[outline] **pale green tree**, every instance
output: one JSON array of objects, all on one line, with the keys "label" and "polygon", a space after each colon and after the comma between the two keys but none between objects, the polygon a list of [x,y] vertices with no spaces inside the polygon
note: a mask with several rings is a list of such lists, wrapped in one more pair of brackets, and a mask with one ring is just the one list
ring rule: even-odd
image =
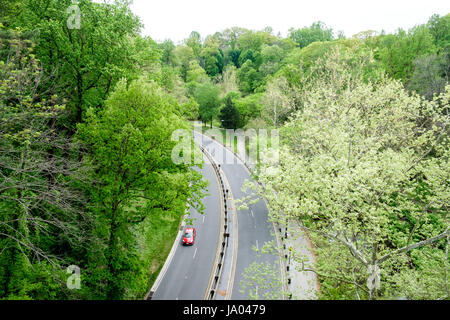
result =
[{"label": "pale green tree", "polygon": [[410,299],[433,299],[448,298],[449,294],[447,282],[449,222],[448,212],[449,206],[450,149],[448,136],[450,85],[441,96],[430,102],[417,95],[410,95],[397,80],[382,79],[375,83],[365,82],[360,74],[351,72],[345,61],[331,57],[317,70],[318,76],[302,98],[303,106],[282,129],[282,146],[278,165],[262,164],[259,178],[264,187],[260,192],[268,199],[272,218],[282,223],[289,219],[298,219],[310,233],[318,256],[318,262],[314,269],[307,270],[318,274],[322,282],[325,297],[331,298],[368,299],[406,297]]}]

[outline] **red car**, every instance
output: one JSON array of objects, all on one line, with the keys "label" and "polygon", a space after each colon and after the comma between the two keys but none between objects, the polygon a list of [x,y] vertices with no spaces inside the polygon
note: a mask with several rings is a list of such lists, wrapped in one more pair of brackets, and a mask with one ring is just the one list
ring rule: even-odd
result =
[{"label": "red car", "polygon": [[193,245],[195,241],[196,235],[196,229],[192,227],[187,227],[183,236],[183,245]]}]

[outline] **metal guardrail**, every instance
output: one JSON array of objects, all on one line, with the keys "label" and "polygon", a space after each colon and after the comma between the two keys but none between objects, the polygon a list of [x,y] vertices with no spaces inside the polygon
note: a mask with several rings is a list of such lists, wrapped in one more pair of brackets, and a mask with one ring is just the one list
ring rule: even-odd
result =
[{"label": "metal guardrail", "polygon": [[[276,221],[272,221],[273,226],[274,228],[275,236],[279,250],[281,250],[280,264],[282,283],[285,294],[283,294],[283,299],[291,300],[293,295],[288,293],[288,286],[292,280],[288,277],[287,273],[289,270],[289,265],[286,263],[287,259],[287,255],[290,254],[286,245],[283,241],[288,238],[287,227],[283,236],[282,226]],[[224,147],[234,154],[235,157],[243,163],[244,167],[252,174],[254,174],[255,169],[250,166],[245,159],[246,158],[242,159],[241,155],[232,150],[225,144],[221,143]],[[264,184],[257,179],[256,180],[257,184],[264,188]],[[267,208],[269,208],[266,199],[262,198],[266,203]],[[214,136],[209,138],[215,140]]]},{"label": "metal guardrail", "polygon": [[221,278],[223,269],[224,259],[228,246],[229,237],[228,218],[228,213],[227,198],[228,192],[225,188],[224,180],[220,171],[220,167],[206,149],[200,146],[201,151],[205,154],[211,163],[219,181],[219,188],[223,202],[224,218],[221,223],[220,242],[220,248],[215,260],[214,264],[213,279],[209,284],[207,289],[208,293],[206,297],[207,300],[214,300],[217,290],[217,288]]}]

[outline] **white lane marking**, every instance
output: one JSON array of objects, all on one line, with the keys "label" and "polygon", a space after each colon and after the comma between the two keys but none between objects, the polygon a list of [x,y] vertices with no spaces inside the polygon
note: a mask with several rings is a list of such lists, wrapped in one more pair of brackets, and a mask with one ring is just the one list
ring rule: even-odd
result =
[{"label": "white lane marking", "polygon": [[254,213],[252,209],[250,207],[251,214],[254,219]]},{"label": "white lane marking", "polygon": [[259,243],[257,239],[256,242],[256,248],[259,249]]},{"label": "white lane marking", "polygon": [[203,224],[205,221],[205,216],[203,216]]},{"label": "white lane marking", "polygon": [[195,248],[195,252],[194,253],[193,258],[194,260],[197,252],[197,250],[199,248]]}]

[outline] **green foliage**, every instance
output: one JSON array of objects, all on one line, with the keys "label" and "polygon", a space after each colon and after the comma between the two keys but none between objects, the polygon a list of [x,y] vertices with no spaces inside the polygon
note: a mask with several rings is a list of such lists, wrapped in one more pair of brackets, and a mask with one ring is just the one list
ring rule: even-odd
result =
[{"label": "green foliage", "polygon": [[409,89],[414,90],[429,100],[432,100],[435,94],[439,95],[440,93],[444,92],[446,84],[448,83],[450,74],[448,72],[450,64],[447,56],[428,55],[428,56],[420,57],[414,61],[414,71],[409,84]]},{"label": "green foliage", "polygon": [[[188,197],[192,197],[194,204],[197,199],[195,195],[200,178],[198,174],[184,166],[176,165],[172,162],[171,155],[175,142],[171,141],[172,131],[186,127],[175,111],[174,106],[157,85],[146,83],[142,80],[132,82],[128,87],[123,79],[117,86],[114,92],[106,102],[104,110],[97,114],[91,108],[88,112],[86,123],[78,125],[80,138],[89,146],[92,154],[92,162],[97,168],[97,184],[93,190],[93,196],[100,206],[95,212],[96,220],[100,223],[98,232],[106,246],[103,259],[99,261],[107,269],[106,298],[117,299],[123,298],[129,282],[139,281],[140,273],[145,272],[139,265],[136,244],[130,227],[143,222],[155,212],[170,211],[180,207]],[[188,186],[191,181],[193,186]]]},{"label": "green foliage", "polygon": [[220,111],[219,118],[222,124],[222,127],[228,129],[232,129],[236,130],[241,123],[239,111],[236,107],[235,99],[239,97],[239,93],[229,93],[225,98],[225,104]]},{"label": "green foliage", "polygon": [[265,77],[272,74],[276,73],[280,67],[281,62],[283,59],[284,53],[282,49],[277,45],[269,46],[264,47],[261,53],[261,59],[262,63],[259,69],[260,71]]},{"label": "green foliage", "polygon": [[174,67],[174,66],[178,65],[178,62],[177,57],[174,52],[176,47],[174,43],[170,40],[165,40],[165,41],[159,44],[158,45],[162,52],[161,57],[161,62],[166,65]]},{"label": "green foliage", "polygon": [[[68,125],[74,129],[76,123],[81,122],[85,110],[89,107],[96,107],[102,104],[110,90],[121,77],[134,75],[135,66],[132,38],[136,36],[140,25],[138,18],[132,13],[126,2],[117,1],[113,4],[100,4],[87,0],[80,0],[78,5],[83,15],[81,29],[67,29],[67,21],[70,15],[66,10],[69,5],[68,1],[60,0],[48,1],[48,5],[42,6],[41,1],[31,0],[26,3],[26,9],[22,13],[24,23],[23,28],[33,30],[39,30],[40,40],[36,48],[36,54],[42,63],[45,73],[55,81],[61,89],[55,92],[68,98],[68,108],[71,112],[71,119]],[[48,19],[41,18],[50,15]]]},{"label": "green foliage", "polygon": [[194,100],[196,99],[192,98],[190,100],[182,105],[183,115],[189,120],[194,120],[198,119],[199,115],[199,104]]},{"label": "green foliage", "polygon": [[43,72],[33,53],[33,44],[31,40],[24,40],[25,35],[19,32],[9,31],[8,38],[1,39],[0,48],[1,56],[7,56],[6,63],[0,63],[0,175],[0,245],[2,253],[0,259],[0,297],[10,299],[62,299],[66,293],[63,288],[65,278],[62,274],[63,266],[84,250],[76,250],[83,247],[89,234],[89,219],[84,213],[85,206],[83,202],[86,199],[82,189],[86,180],[82,175],[86,173],[70,151],[78,149],[70,140],[56,134],[53,126],[65,110],[60,98],[55,95],[49,101],[42,97],[37,89],[43,78]]},{"label": "green foliage", "polygon": [[240,292],[243,294],[248,294],[250,300],[279,300],[283,298],[282,285],[279,275],[279,270],[277,266],[274,266],[269,263],[260,262],[262,263],[255,262],[246,268],[240,283]]},{"label": "green foliage", "polygon": [[307,46],[314,42],[332,41],[333,37],[333,30],[327,27],[324,23],[320,22],[315,22],[310,27],[306,27],[299,29],[290,29],[289,37],[294,41],[302,48]]},{"label": "green foliage", "polygon": [[414,68],[413,62],[418,58],[424,55],[432,54],[436,52],[436,48],[433,37],[429,29],[425,26],[418,26],[406,32],[400,29],[397,34],[391,35],[383,35],[378,37],[375,58],[382,62],[383,65],[388,74],[395,79],[400,79],[408,83],[412,75]]},{"label": "green foliage", "polygon": [[201,52],[200,51],[200,56],[204,65],[204,68],[206,72],[210,77],[214,77],[222,73],[224,66],[224,56],[222,51],[219,46],[219,43],[210,38],[209,41],[206,41],[204,46]]},{"label": "green foliage", "polygon": [[240,127],[245,127],[251,119],[259,118],[261,115],[262,106],[260,102],[261,98],[261,94],[253,94],[240,99],[236,99],[236,107],[239,113],[240,117]]},{"label": "green foliage", "polygon": [[450,14],[448,14],[442,17],[438,15],[434,15],[429,19],[428,24],[430,31],[433,36],[435,45],[439,48],[437,53],[448,53],[450,49]]},{"label": "green foliage", "polygon": [[[437,283],[445,278],[445,239],[448,235],[448,177],[449,173],[448,104],[450,85],[439,98],[429,102],[417,95],[410,95],[399,82],[387,78],[374,83],[364,81],[363,74],[353,74],[352,68],[334,53],[315,69],[317,76],[301,97],[303,107],[282,127],[283,147],[280,151],[280,162],[276,167],[266,163],[261,169],[260,180],[265,186],[265,192],[274,218],[285,219],[282,213],[291,219],[297,219],[309,228],[313,236],[319,261],[314,270],[324,285],[323,289],[325,298],[364,299],[406,297],[410,299],[435,299],[449,296],[442,284],[426,288],[427,284]],[[369,276],[380,276],[381,287],[370,291],[366,285]],[[424,263],[422,252],[429,252],[429,258]],[[372,266],[380,269],[379,275]],[[419,290],[409,290],[413,286]]]},{"label": "green foliage", "polygon": [[211,121],[211,127],[212,125],[212,120],[219,114],[220,102],[219,93],[220,95],[220,89],[209,82],[204,83],[199,85],[195,90],[194,96],[196,100],[199,105],[199,118],[204,122]]},{"label": "green foliage", "polygon": [[[322,298],[341,299],[409,297],[413,299],[448,298],[447,277],[442,267],[448,262],[448,244],[441,240],[393,255],[396,249],[428,239],[448,227],[448,97],[450,16],[432,16],[427,24],[385,35],[368,30],[346,40],[341,34],[333,41],[333,30],[319,21],[308,28],[291,29],[288,37],[275,36],[271,28],[255,31],[234,27],[203,38],[195,31],[179,46],[169,40],[159,43],[140,35],[141,22],[130,10],[129,1],[77,1],[83,18],[79,29],[67,28],[69,0],[0,1],[0,197],[0,299],[141,299],[154,281],[170,249],[187,201],[200,209],[201,177],[188,166],[174,164],[171,158],[173,130],[188,127],[184,119],[206,121],[229,128],[281,128],[283,147],[280,167],[263,167],[261,179],[279,191],[276,200],[268,196],[272,208],[281,209],[317,232],[312,234],[318,260],[316,267],[323,290]],[[244,288],[254,297],[278,298],[279,282],[271,279],[275,271],[262,264],[252,264],[245,274]],[[374,292],[367,291],[367,265],[357,257],[373,262],[373,254],[389,256],[379,264],[382,287]],[[82,273],[82,290],[67,290],[65,266],[79,265]],[[336,231],[331,240],[321,233]],[[404,86],[426,98],[404,91]],[[256,284],[264,291],[252,291]]]},{"label": "green foliage", "polygon": [[241,91],[245,94],[249,94],[254,93],[256,89],[260,86],[263,79],[262,75],[257,69],[256,65],[249,59],[244,63],[238,71],[239,87]]}]

